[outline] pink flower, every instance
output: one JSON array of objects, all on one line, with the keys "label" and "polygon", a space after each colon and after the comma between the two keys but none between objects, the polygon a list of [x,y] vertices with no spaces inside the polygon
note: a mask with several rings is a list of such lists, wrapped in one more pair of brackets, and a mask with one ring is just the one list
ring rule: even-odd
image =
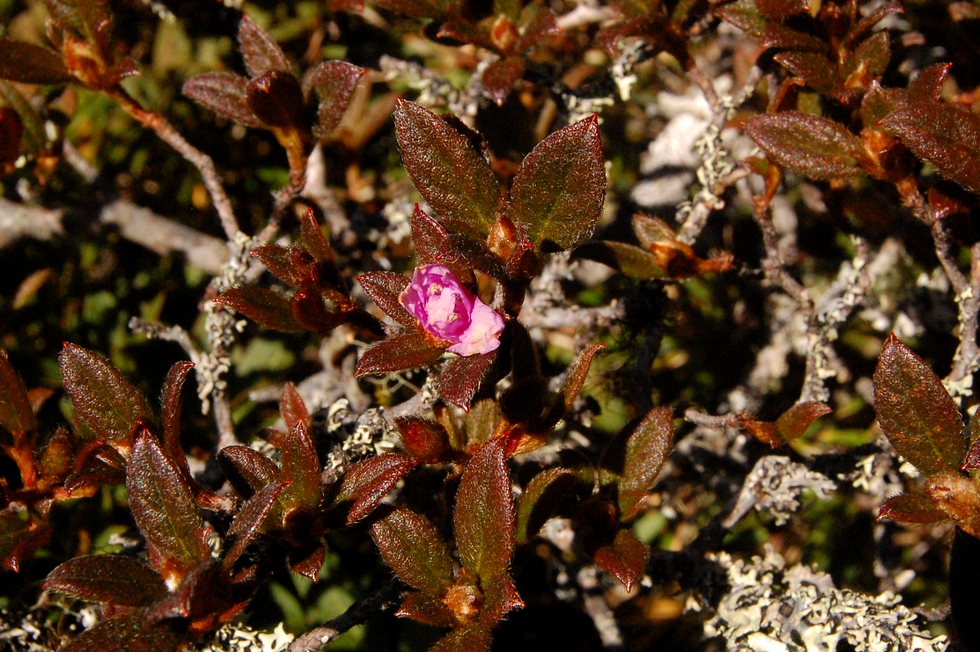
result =
[{"label": "pink flower", "polygon": [[497,349],[500,343],[499,337],[504,327],[504,320],[500,315],[463,286],[457,278],[447,267],[436,263],[415,268],[410,284],[400,295],[400,302],[413,317],[418,320],[424,329],[436,337],[453,343],[447,350],[462,356],[488,353]]}]

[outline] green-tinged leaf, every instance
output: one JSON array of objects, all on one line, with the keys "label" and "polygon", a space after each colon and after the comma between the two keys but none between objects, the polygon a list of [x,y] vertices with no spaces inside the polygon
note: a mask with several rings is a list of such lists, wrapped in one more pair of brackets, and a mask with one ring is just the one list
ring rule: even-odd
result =
[{"label": "green-tinged leaf", "polygon": [[891,58],[890,38],[887,31],[879,31],[863,41],[849,58],[845,66],[844,78],[852,78],[858,81],[863,81],[862,77],[868,81],[881,76],[886,70]]},{"label": "green-tinged leaf", "polygon": [[71,559],[55,568],[47,577],[44,588],[68,594],[84,600],[115,605],[138,607],[147,606],[166,595],[167,588],[159,574],[135,559],[121,555],[89,555]]},{"label": "green-tinged leaf", "polygon": [[919,493],[907,493],[888,498],[881,506],[877,520],[888,520],[909,523],[929,523],[942,522],[948,520],[946,513],[940,508],[926,495]]},{"label": "green-tinged leaf", "polygon": [[267,518],[272,512],[277,498],[289,483],[273,483],[263,488],[242,505],[231,524],[226,535],[226,540],[231,542],[231,546],[225,555],[223,562],[226,569],[230,569],[262,531],[263,526]]},{"label": "green-tinged leaf", "polygon": [[417,621],[437,627],[451,627],[453,623],[452,615],[448,609],[443,603],[441,597],[419,592],[411,592],[403,601],[395,615],[402,617],[407,617]]},{"label": "green-tinged leaf", "polygon": [[483,85],[490,98],[494,100],[498,106],[502,106],[516,83],[523,75],[525,71],[524,59],[519,56],[512,56],[494,62],[487,67],[482,78]]},{"label": "green-tinged leaf", "polygon": [[628,520],[636,516],[642,506],[642,497],[650,490],[666,462],[673,443],[673,422],[671,410],[661,406],[650,411],[637,426],[627,440],[625,461],[622,475],[619,484],[619,506],[622,520]]},{"label": "green-tinged leaf", "polygon": [[247,16],[243,16],[239,25],[238,37],[241,53],[247,70],[250,77],[257,77],[271,71],[289,72],[289,64],[282,50],[265,31],[260,28]]},{"label": "green-tinged leaf", "polygon": [[439,640],[430,648],[428,652],[489,652],[492,638],[489,629],[479,625],[473,625],[457,628]]},{"label": "green-tinged leaf", "polygon": [[573,255],[576,258],[582,258],[601,263],[624,274],[629,277],[642,280],[667,277],[667,271],[650,251],[630,244],[613,241],[590,241],[576,248]]},{"label": "green-tinged leaf", "polygon": [[63,486],[69,497],[81,497],[93,495],[96,488],[106,485],[123,484],[126,479],[125,471],[123,465],[119,466],[107,463],[101,460],[94,460],[81,469],[69,475],[65,480]]},{"label": "green-tinged leaf", "polygon": [[225,474],[231,483],[240,494],[250,496],[271,484],[283,481],[283,474],[280,468],[271,460],[257,451],[249,447],[240,445],[233,445],[221,449],[218,453],[218,460]]},{"label": "green-tinged leaf", "polygon": [[593,359],[599,351],[605,348],[605,344],[591,344],[580,352],[567,370],[560,389],[566,413],[572,409],[575,401],[583,387]]},{"label": "green-tinged leaf", "polygon": [[601,547],[594,554],[595,563],[610,573],[629,591],[643,576],[649,557],[649,548],[641,542],[630,529],[621,529],[617,533],[612,543]]},{"label": "green-tinged leaf", "polygon": [[321,469],[314,440],[310,435],[307,422],[300,420],[272,442],[279,448],[283,480],[292,483],[283,496],[289,507],[313,509],[317,507],[323,494],[320,475]]},{"label": "green-tinged leaf", "polygon": [[131,428],[139,420],[152,420],[152,413],[143,396],[118,370],[102,358],[82,347],[67,342],[59,356],[59,361],[65,389],[69,396],[73,407],[75,420],[95,433],[108,444],[119,445],[128,450],[129,445],[127,439]]},{"label": "green-tinged leaf", "polygon": [[39,84],[61,84],[70,82],[74,79],[59,54],[53,50],[31,43],[4,38],[0,38],[0,78],[22,83]]},{"label": "green-tinged leaf", "polygon": [[736,0],[729,4],[714,6],[711,11],[717,16],[744,31],[752,38],[757,41],[761,41],[764,35],[768,21],[762,16],[753,0]]},{"label": "green-tinged leaf", "polygon": [[918,158],[934,165],[940,174],[974,193],[980,193],[980,116],[950,105],[936,102],[924,102],[905,107],[891,114],[881,122],[881,126],[889,133],[899,138]]},{"label": "green-tinged leaf", "polygon": [[285,332],[302,332],[307,330],[306,326],[299,322],[293,314],[292,301],[288,298],[269,289],[250,286],[229,289],[213,300],[237,311],[256,322],[268,328]]},{"label": "green-tinged leaf", "polygon": [[933,473],[923,481],[923,490],[934,506],[942,510],[946,515],[948,519],[959,524],[969,531],[973,530],[975,525],[980,519],[980,488],[973,479],[958,471]]},{"label": "green-tinged leaf", "polygon": [[60,648],[58,652],[171,652],[177,649],[182,640],[171,627],[163,626],[144,628],[140,611],[131,610],[104,619],[89,628]]},{"label": "green-tinged leaf", "polygon": [[496,360],[497,351],[491,353],[455,358],[447,362],[442,369],[437,382],[438,391],[443,398],[458,407],[468,410],[473,397],[477,391]]},{"label": "green-tinged leaf", "polygon": [[440,596],[451,586],[453,579],[453,563],[448,550],[432,524],[425,517],[406,509],[399,508],[392,511],[374,523],[371,529],[372,536],[384,560],[400,579],[410,586],[432,596]]},{"label": "green-tinged leaf", "polygon": [[810,178],[824,180],[856,176],[862,172],[859,163],[864,154],[861,140],[838,122],[825,118],[797,112],[788,111],[754,117],[745,124],[745,131],[774,161],[789,170]]},{"label": "green-tinged leaf", "polygon": [[548,242],[562,249],[569,249],[579,244],[591,235],[601,214],[606,190],[606,178],[597,115],[593,116],[553,133],[535,147],[522,163],[513,181],[508,213],[515,222],[529,225],[529,239],[538,247]]},{"label": "green-tinged leaf", "polygon": [[15,572],[19,570],[19,561],[26,551],[26,547],[30,540],[33,523],[24,510],[14,510],[9,507],[0,512],[0,564],[5,568]]},{"label": "green-tinged leaf", "polygon": [[775,22],[770,22],[766,26],[761,42],[761,46],[766,49],[773,48],[821,52],[829,51],[829,46],[817,36],[790,28],[783,24]]},{"label": "green-tinged leaf", "polygon": [[171,367],[165,380],[162,392],[162,424],[163,428],[162,447],[166,455],[189,476],[189,469],[187,465],[186,457],[180,442],[181,426],[181,391],[189,373],[195,366],[193,362],[187,361],[182,361],[176,363]]},{"label": "green-tinged leaf", "polygon": [[886,89],[881,87],[877,81],[873,81],[869,89],[862,98],[860,113],[865,129],[876,128],[879,122],[906,103],[906,92],[902,89],[890,88]]},{"label": "green-tinged leaf", "polygon": [[910,82],[908,88],[908,104],[914,104],[940,103],[942,89],[952,64],[948,63],[930,65],[918,73]]},{"label": "green-tinged leaf", "polygon": [[632,226],[635,234],[642,247],[647,250],[655,244],[665,241],[672,241],[676,240],[676,235],[671,227],[659,218],[640,213],[635,213],[632,219]]},{"label": "green-tinged leaf", "polygon": [[460,558],[465,568],[477,576],[483,578],[506,574],[515,546],[515,519],[510,477],[506,463],[507,438],[489,440],[470,460],[463,473],[457,493],[453,521]]},{"label": "green-tinged leaf", "polygon": [[827,94],[837,85],[838,81],[836,67],[826,54],[817,52],[795,51],[779,52],[773,56],[774,60],[782,65],[792,74],[802,80],[811,88],[822,94]]},{"label": "green-tinged leaf", "polygon": [[13,432],[21,431],[22,432],[34,430],[37,424],[27,391],[26,387],[19,376],[10,365],[5,353],[0,350],[0,425]]},{"label": "green-tinged leaf", "polygon": [[967,450],[968,443],[957,407],[938,377],[919,357],[892,334],[884,344],[874,376],[875,409],[882,430],[896,451],[922,472],[928,474],[960,468]]},{"label": "green-tinged leaf", "polygon": [[309,412],[295,385],[288,381],[284,387],[280,405],[280,411],[287,428],[290,429],[296,428],[302,425],[309,431],[312,426],[312,420]]},{"label": "green-tinged leaf", "polygon": [[[556,15],[546,7],[538,9],[529,21],[522,21],[521,35],[513,47],[514,51],[520,53],[526,53],[538,48],[542,45],[542,39],[551,35],[560,34],[562,30],[558,27]],[[516,6],[519,10],[521,3],[516,1]]]},{"label": "green-tinged leaf", "polygon": [[377,271],[360,275],[356,278],[370,298],[390,317],[399,324],[411,328],[417,328],[418,322],[404,307],[400,301],[400,295],[408,286],[410,282],[405,275],[384,271]]},{"label": "green-tinged leaf", "polygon": [[538,533],[548,519],[556,515],[558,509],[570,492],[577,479],[569,470],[559,467],[553,467],[539,473],[529,482],[519,499],[516,512],[516,542],[522,544],[526,543]]},{"label": "green-tinged leaf", "polygon": [[339,124],[347,109],[359,80],[367,70],[343,61],[323,61],[312,68],[304,75],[303,82],[304,93],[308,95],[312,91],[319,101],[318,122],[314,129],[314,134],[318,139],[326,138]]},{"label": "green-tinged leaf", "polygon": [[782,20],[791,16],[807,12],[811,9],[808,0],[754,0],[757,8],[760,14],[767,19]]},{"label": "green-tinged leaf", "polygon": [[496,219],[500,198],[499,185],[487,161],[476,151],[465,137],[441,118],[416,104],[400,100],[394,116],[397,139],[404,166],[416,188],[450,233],[468,235],[480,241],[485,240]]},{"label": "green-tinged leaf", "polygon": [[210,557],[205,524],[198,511],[191,489],[177,468],[164,453],[152,433],[144,430],[136,439],[128,466],[126,483],[132,516],[146,540],[151,564],[168,583],[179,582],[190,569]]},{"label": "green-tinged leaf", "polygon": [[525,607],[524,603],[517,591],[515,584],[509,573],[505,572],[481,578],[481,585],[484,599],[479,618],[479,624],[489,630],[495,627],[509,612]]},{"label": "green-tinged leaf", "polygon": [[301,218],[301,233],[303,245],[315,262],[320,263],[331,263],[335,260],[335,255],[328,238],[324,234],[311,207]]},{"label": "green-tinged leaf", "polygon": [[776,424],[780,434],[787,441],[791,441],[802,436],[817,418],[832,412],[831,408],[822,402],[814,401],[798,403],[785,412],[777,419]]},{"label": "green-tinged leaf", "polygon": [[364,518],[377,507],[397,482],[401,480],[410,469],[415,466],[415,462],[410,458],[392,452],[361,461],[350,468],[344,475],[337,498],[337,503],[352,502],[347,515],[347,523],[352,524]]},{"label": "green-tinged leaf", "polygon": [[970,433],[972,442],[968,450],[961,468],[963,470],[968,470],[980,468],[980,438],[974,437],[976,430],[980,429],[980,417],[975,415],[970,421]]},{"label": "green-tinged leaf", "polygon": [[185,81],[182,87],[182,93],[222,116],[249,127],[259,128],[264,126],[249,106],[247,99],[248,79],[237,74],[225,72],[209,72],[196,75]]},{"label": "green-tinged leaf", "polygon": [[444,454],[449,450],[449,443],[448,434],[445,428],[437,422],[412,416],[395,418],[395,425],[399,432],[399,438],[403,447],[410,457],[420,464],[430,464],[439,462]]},{"label": "green-tinged leaf", "polygon": [[368,374],[381,374],[428,366],[437,361],[442,355],[445,349],[432,346],[423,333],[415,332],[389,338],[375,345],[363,353],[358,361],[355,373],[357,377]]}]

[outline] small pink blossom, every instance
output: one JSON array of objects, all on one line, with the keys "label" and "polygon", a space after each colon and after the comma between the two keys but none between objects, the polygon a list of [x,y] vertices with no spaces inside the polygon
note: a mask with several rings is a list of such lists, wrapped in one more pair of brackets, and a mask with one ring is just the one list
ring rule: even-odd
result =
[{"label": "small pink blossom", "polygon": [[447,267],[437,264],[430,264],[415,269],[409,286],[400,294],[400,302],[413,317],[419,321],[423,328],[434,336],[452,343],[448,350],[462,356],[488,353],[497,349],[500,343],[499,337],[505,325],[501,316],[467,289]]}]

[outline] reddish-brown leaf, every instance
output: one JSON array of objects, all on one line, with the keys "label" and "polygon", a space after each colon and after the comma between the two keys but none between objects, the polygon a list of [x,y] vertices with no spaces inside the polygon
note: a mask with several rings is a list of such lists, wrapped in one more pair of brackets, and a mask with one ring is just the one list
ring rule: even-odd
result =
[{"label": "reddish-brown leaf", "polygon": [[304,75],[303,82],[304,93],[308,95],[312,91],[319,101],[318,116],[318,123],[314,128],[314,135],[321,139],[326,138],[339,124],[347,109],[359,80],[367,70],[343,61],[323,61],[312,68]]},{"label": "reddish-brown leaf", "polygon": [[357,377],[368,374],[380,374],[401,371],[430,365],[436,361],[442,356],[444,349],[432,346],[423,333],[415,332],[389,338],[375,345],[363,353],[358,361],[355,373]]},{"label": "reddish-brown leaf", "polygon": [[442,18],[453,0],[376,0],[374,4],[383,7],[390,9],[409,17],[418,18]]},{"label": "reddish-brown leaf", "polygon": [[649,548],[641,542],[631,530],[621,529],[617,533],[612,543],[601,547],[594,554],[595,563],[612,574],[629,591],[643,576],[649,557]]},{"label": "reddish-brown leaf", "polygon": [[246,87],[246,101],[253,114],[268,126],[279,127],[299,126],[303,124],[305,109],[305,103],[299,81],[290,73],[277,70],[271,70],[249,81]]},{"label": "reddish-brown leaf", "polygon": [[21,154],[20,150],[24,132],[24,121],[14,109],[7,107],[0,107],[0,168],[15,163]]},{"label": "reddish-brown leaf", "polygon": [[493,353],[454,358],[445,364],[440,373],[437,385],[440,394],[445,400],[467,411],[474,395],[496,360],[497,352]]},{"label": "reddish-brown leaf", "polygon": [[762,41],[768,21],[761,14],[754,0],[736,0],[729,4],[714,6],[711,11],[717,16],[744,31],[755,41]]},{"label": "reddish-brown leaf", "polygon": [[303,256],[297,254],[295,248],[274,244],[254,248],[249,254],[254,257],[276,277],[286,283],[295,288],[308,284],[314,283],[315,279],[310,275],[308,266],[301,264]]},{"label": "reddish-brown leaf", "polygon": [[760,43],[763,48],[777,48],[782,49],[820,52],[829,50],[829,46],[817,36],[796,30],[777,22],[769,22],[766,26]]},{"label": "reddish-brown leaf", "polygon": [[420,592],[411,592],[404,600],[396,613],[398,617],[407,617],[417,621],[437,627],[447,628],[452,626],[453,622],[452,614],[443,603],[440,596],[435,596]]},{"label": "reddish-brown leaf", "polygon": [[445,121],[417,104],[400,100],[394,115],[396,134],[404,166],[417,189],[450,233],[467,235],[483,242],[495,221],[500,200],[499,185],[486,159],[472,147],[467,139]]},{"label": "reddish-brown leaf", "polygon": [[372,524],[371,532],[378,549],[385,561],[400,579],[410,586],[432,596],[440,596],[453,582],[453,563],[448,550],[434,527],[425,517],[406,509],[397,508]]},{"label": "reddish-brown leaf", "polygon": [[824,180],[849,177],[861,174],[859,162],[863,155],[862,141],[839,123],[829,119],[797,112],[788,111],[754,117],[745,124],[745,131],[773,160],[787,169],[810,178]]},{"label": "reddish-brown leaf", "polygon": [[482,625],[461,626],[440,639],[427,652],[489,652],[492,638],[490,630]]},{"label": "reddish-brown leaf", "polygon": [[256,128],[265,126],[254,114],[247,101],[248,79],[237,74],[225,72],[209,72],[197,75],[185,81],[182,87],[182,93],[222,116],[247,126]]},{"label": "reddish-brown leaf", "polygon": [[352,524],[364,518],[377,507],[391,489],[416,464],[412,459],[398,454],[388,453],[383,455],[364,460],[351,467],[344,475],[337,499],[338,503],[351,501],[352,504],[347,516],[347,523]]},{"label": "reddish-brown leaf", "polygon": [[226,536],[226,542],[232,542],[226,553],[223,562],[225,568],[230,569],[262,531],[263,525],[272,511],[278,497],[287,486],[289,482],[269,484],[242,505],[228,529]]},{"label": "reddish-brown leaf", "polygon": [[534,476],[519,498],[516,513],[516,542],[526,543],[538,533],[546,521],[556,514],[558,508],[569,493],[576,479],[569,469],[554,467],[541,472]]},{"label": "reddish-brown leaf", "polygon": [[20,560],[34,550],[31,544],[32,532],[37,528],[37,524],[28,514],[26,510],[8,507],[0,512],[0,565],[16,573],[19,569]]},{"label": "reddish-brown leaf", "polygon": [[649,250],[629,244],[615,241],[596,241],[587,242],[574,250],[573,256],[595,261],[614,269],[629,277],[642,280],[667,277],[667,271],[661,263]]},{"label": "reddish-brown leaf", "polygon": [[892,334],[884,344],[874,376],[875,409],[882,430],[896,451],[922,472],[928,474],[956,469],[962,465],[968,444],[961,418],[956,406],[938,377],[919,357]]},{"label": "reddish-brown leaf", "polygon": [[786,441],[775,423],[758,420],[744,415],[741,419],[741,426],[760,441],[774,448],[781,446],[786,443]]},{"label": "reddish-brown leaf", "polygon": [[642,506],[642,497],[650,490],[667,460],[673,441],[673,423],[672,414],[669,408],[662,407],[651,410],[636,427],[627,440],[625,460],[622,476],[619,481],[619,506],[622,520],[628,520],[636,516]]},{"label": "reddish-brown leaf", "polygon": [[514,51],[520,53],[526,53],[540,47],[542,39],[548,36],[561,33],[555,14],[546,7],[538,9],[530,21],[523,25],[520,36],[514,46]]},{"label": "reddish-brown leaf", "polygon": [[5,353],[0,349],[0,425],[13,432],[33,430],[37,424],[26,387],[17,373],[10,365]]},{"label": "reddish-brown leaf", "polygon": [[22,83],[39,84],[61,84],[70,82],[74,79],[59,54],[51,49],[30,43],[0,37],[0,78]]},{"label": "reddish-brown leaf", "polygon": [[164,382],[162,393],[162,424],[163,430],[162,447],[166,455],[189,476],[189,470],[184,452],[180,442],[181,426],[181,391],[189,373],[194,367],[194,363],[189,361],[182,361],[174,364],[170,369]]},{"label": "reddish-brown leaf", "polygon": [[145,628],[143,624],[141,611],[129,610],[104,619],[87,629],[63,646],[59,648],[59,652],[174,652],[182,641],[173,628],[166,626]]},{"label": "reddish-brown leaf", "polygon": [[92,431],[105,442],[128,449],[128,437],[131,427],[139,420],[152,420],[152,413],[143,396],[117,369],[96,354],[80,346],[66,343],[59,357],[64,386],[73,406],[75,420]]},{"label": "reddish-brown leaf", "polygon": [[307,578],[313,582],[318,581],[320,570],[322,569],[326,556],[326,548],[322,545],[317,545],[302,556],[295,557],[291,552],[290,559],[290,567],[294,572]]},{"label": "reddish-brown leaf", "polygon": [[764,17],[768,19],[782,20],[791,16],[803,13],[810,10],[810,6],[808,0],[755,0],[755,4],[760,14]]},{"label": "reddish-brown leaf", "polygon": [[249,77],[258,77],[270,71],[276,71],[289,72],[289,64],[281,48],[271,38],[267,33],[260,28],[247,16],[243,16],[239,25],[238,38],[241,52]]},{"label": "reddish-brown leaf", "polygon": [[152,433],[144,430],[136,440],[128,466],[126,482],[132,516],[146,540],[151,565],[170,583],[180,582],[190,569],[210,557],[205,524],[198,511],[191,489],[177,468],[164,453]]},{"label": "reddish-brown leaf", "polygon": [[384,271],[377,271],[360,275],[356,278],[370,298],[389,316],[398,323],[407,327],[414,328],[418,327],[418,322],[404,307],[400,301],[400,295],[408,286],[410,282],[409,278],[401,274]]},{"label": "reddish-brown leaf", "polygon": [[421,464],[430,464],[439,462],[445,452],[449,450],[449,443],[448,434],[443,426],[437,422],[417,417],[401,417],[395,419],[395,424],[398,429],[402,446],[411,458]]},{"label": "reddish-brown leaf", "polygon": [[964,462],[961,468],[963,470],[968,470],[980,468],[980,438],[974,437],[975,431],[980,425],[980,419],[975,414],[970,423],[970,432],[972,442],[964,459]]},{"label": "reddish-brown leaf", "polygon": [[918,73],[910,82],[908,88],[908,104],[936,103],[940,102],[942,87],[947,77],[952,64],[948,63],[930,65]]},{"label": "reddish-brown leaf", "polygon": [[342,312],[332,312],[327,309],[323,296],[314,288],[308,287],[300,290],[293,296],[291,303],[291,307],[295,320],[306,329],[324,335],[346,321],[346,315]]},{"label": "reddish-brown leaf", "polygon": [[482,78],[484,87],[490,96],[497,104],[502,106],[516,83],[524,75],[525,65],[523,58],[518,56],[512,56],[494,62],[487,67]]},{"label": "reddish-brown leaf", "polygon": [[[290,508],[316,509],[323,493],[320,479],[321,468],[314,441],[310,435],[307,423],[294,413],[297,418],[296,423],[275,440],[275,444],[280,450],[281,467],[283,480],[292,483],[283,495],[284,501]],[[286,411],[296,409],[287,407]]]},{"label": "reddish-brown leaf", "polygon": [[801,79],[811,88],[822,94],[827,94],[837,85],[838,79],[836,67],[826,54],[817,52],[793,51],[778,52],[773,58],[795,76]]},{"label": "reddish-brown leaf", "polygon": [[213,300],[235,310],[256,322],[268,328],[285,332],[302,332],[308,330],[306,326],[299,322],[293,314],[292,301],[288,298],[271,290],[254,286],[247,286],[236,288],[230,288]]},{"label": "reddish-brown leaf", "polygon": [[599,351],[605,348],[605,344],[592,344],[582,350],[568,368],[560,389],[566,413],[573,408],[575,400],[583,388],[586,379],[593,359]]},{"label": "reddish-brown leaf", "polygon": [[515,546],[515,519],[510,477],[506,463],[506,449],[509,443],[505,437],[488,441],[470,460],[463,474],[457,493],[453,519],[454,529],[461,562],[471,572],[481,578],[506,575]]},{"label": "reddish-brown leaf", "polygon": [[924,102],[905,107],[891,114],[881,122],[881,126],[889,133],[897,137],[920,159],[934,165],[940,174],[974,193],[980,193],[980,116],[950,105],[936,102]]},{"label": "reddish-brown leaf", "polygon": [[73,558],[55,568],[47,577],[43,588],[68,594],[83,600],[133,607],[147,606],[167,594],[167,588],[159,574],[134,558],[121,555],[90,555]]},{"label": "reddish-brown leaf", "polygon": [[878,521],[885,520],[910,523],[934,523],[948,520],[946,513],[941,509],[926,495],[919,493],[907,493],[888,498],[881,507],[877,517]]},{"label": "reddish-brown leaf", "polygon": [[239,493],[246,496],[250,496],[271,484],[283,481],[283,475],[281,469],[271,460],[257,451],[246,446],[232,445],[221,449],[218,454],[218,461],[229,480]]},{"label": "reddish-brown leaf", "polygon": [[481,586],[483,590],[483,604],[480,611],[479,624],[489,630],[496,626],[510,611],[523,608],[524,604],[509,573],[505,572],[481,578]]},{"label": "reddish-brown leaf", "polygon": [[312,257],[318,263],[333,262],[335,258],[334,252],[330,244],[329,239],[324,235],[311,207],[304,215],[301,219],[301,233],[303,244],[306,249]]},{"label": "reddish-brown leaf", "polygon": [[569,249],[579,244],[590,236],[601,213],[606,191],[606,178],[597,116],[593,116],[555,132],[537,145],[522,163],[513,181],[508,213],[515,222],[529,225],[529,238],[538,248],[546,241],[562,249]]},{"label": "reddish-brown leaf", "polygon": [[284,387],[280,405],[280,410],[287,429],[292,429],[302,425],[308,430],[312,427],[312,420],[309,412],[295,385],[288,381]]},{"label": "reddish-brown leaf", "polygon": [[816,419],[833,411],[828,405],[817,401],[798,403],[785,412],[777,419],[776,424],[780,435],[787,441],[791,441],[802,436]]}]

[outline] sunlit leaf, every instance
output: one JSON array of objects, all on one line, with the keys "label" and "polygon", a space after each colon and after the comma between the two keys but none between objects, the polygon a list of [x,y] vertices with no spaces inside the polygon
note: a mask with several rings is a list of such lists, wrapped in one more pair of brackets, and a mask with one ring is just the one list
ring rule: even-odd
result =
[{"label": "sunlit leaf", "polygon": [[414,588],[434,596],[441,595],[453,582],[453,563],[448,550],[432,524],[424,517],[409,510],[398,508],[373,523],[371,532],[378,549],[385,561],[402,581]]},{"label": "sunlit leaf", "polygon": [[218,454],[218,460],[225,474],[236,489],[244,495],[249,496],[269,485],[283,480],[282,470],[271,460],[252,448],[240,445],[232,445],[221,449]]},{"label": "sunlit leaf", "polygon": [[745,131],[774,161],[789,170],[810,178],[824,180],[856,176],[862,172],[859,162],[863,156],[862,141],[839,123],[827,118],[796,112],[787,111],[753,117],[745,125]]},{"label": "sunlit leaf", "polygon": [[524,603],[516,589],[513,579],[507,571],[492,575],[481,577],[481,585],[484,599],[479,618],[479,624],[488,629],[492,629],[511,611],[523,608]]},{"label": "sunlit leaf", "polygon": [[601,547],[595,552],[594,557],[596,564],[611,573],[629,592],[643,576],[649,557],[649,548],[641,542],[631,530],[621,529],[617,533],[612,543]]},{"label": "sunlit leaf", "polygon": [[460,408],[468,409],[472,399],[496,360],[497,351],[491,353],[455,358],[445,364],[439,376],[437,385],[440,395],[446,400]]},{"label": "sunlit leaf", "polygon": [[508,442],[504,438],[489,440],[471,459],[463,473],[457,493],[453,521],[460,560],[469,571],[480,577],[489,577],[506,573],[514,550],[515,517],[510,478],[506,463],[506,449]]},{"label": "sunlit leaf", "polygon": [[289,72],[289,64],[282,50],[265,31],[260,28],[247,16],[243,16],[239,24],[238,38],[241,52],[246,68],[250,77],[257,77],[271,71]]},{"label": "sunlit leaf", "polygon": [[367,70],[343,61],[324,61],[311,68],[303,77],[303,88],[305,93],[314,92],[319,101],[318,122],[314,129],[314,135],[318,138],[326,138],[339,124],[350,103],[359,79]]},{"label": "sunlit leaf", "polygon": [[208,72],[196,75],[185,81],[182,88],[182,93],[222,116],[250,127],[264,127],[263,123],[254,114],[247,101],[248,79],[234,73],[222,72]]},{"label": "sunlit leaf", "polygon": [[554,467],[545,470],[534,476],[521,495],[517,505],[516,516],[516,542],[526,543],[539,532],[547,519],[556,515],[557,509],[569,495],[573,484],[578,481],[569,470],[559,467]]},{"label": "sunlit leaf", "polygon": [[802,436],[817,418],[832,412],[831,408],[824,403],[815,401],[798,403],[785,412],[777,419],[776,424],[780,434],[786,441],[791,441]]},{"label": "sunlit leaf", "polygon": [[636,427],[627,440],[625,461],[622,475],[619,484],[619,506],[622,520],[628,520],[636,516],[642,506],[643,500],[653,485],[665,463],[673,443],[673,421],[670,409],[662,407],[651,410]]},{"label": "sunlit leaf", "polygon": [[410,282],[409,278],[401,274],[384,271],[377,271],[360,275],[356,278],[370,298],[389,316],[398,323],[411,328],[417,327],[418,322],[404,307],[400,301],[400,295],[408,286]]},{"label": "sunlit leaf", "polygon": [[891,334],[884,344],[874,376],[875,409],[882,430],[896,451],[925,474],[957,469],[962,465],[968,444],[961,418],[954,402],[935,373],[914,353]]},{"label": "sunlit leaf", "polygon": [[32,431],[36,426],[36,420],[25,385],[7,359],[5,352],[0,351],[0,425],[13,432],[18,431]]},{"label": "sunlit leaf", "polygon": [[226,568],[231,568],[262,531],[262,526],[272,511],[278,497],[288,484],[273,483],[263,488],[242,505],[231,524],[226,535],[226,540],[231,542],[231,546],[225,555],[223,562]]},{"label": "sunlit leaf", "polygon": [[448,434],[443,426],[437,422],[412,416],[396,418],[395,425],[399,432],[399,438],[403,447],[410,457],[419,463],[424,464],[437,463],[449,448]]},{"label": "sunlit leaf", "polygon": [[882,504],[877,519],[909,523],[929,523],[942,522],[948,520],[946,513],[940,508],[926,495],[919,493],[906,493],[889,498]]},{"label": "sunlit leaf", "polygon": [[606,345],[597,343],[588,346],[579,353],[567,370],[563,381],[560,390],[566,412],[572,410],[575,400],[583,388],[586,379],[593,359],[597,353],[603,349]]},{"label": "sunlit leaf", "polygon": [[667,271],[653,254],[648,250],[626,243],[613,241],[598,240],[587,242],[576,248],[573,254],[575,258],[582,258],[601,263],[629,277],[642,280],[667,277]]},{"label": "sunlit leaf", "polygon": [[427,366],[438,360],[442,356],[444,349],[432,346],[423,333],[415,332],[389,338],[375,345],[363,353],[358,361],[355,373],[356,376],[387,373]]},{"label": "sunlit leaf", "polygon": [[290,299],[269,289],[252,286],[246,286],[228,289],[213,301],[226,305],[265,327],[284,332],[305,332],[308,328],[298,321],[293,313],[292,303]]},{"label": "sunlit leaf", "polygon": [[459,627],[440,639],[427,652],[489,652],[492,637],[489,629],[480,625]]},{"label": "sunlit leaf", "polygon": [[53,570],[46,579],[44,588],[68,594],[84,600],[134,607],[146,606],[167,594],[167,588],[159,574],[147,566],[133,558],[121,555],[89,555],[70,559]]},{"label": "sunlit leaf", "polygon": [[336,502],[352,502],[347,517],[347,523],[351,524],[362,519],[378,506],[394,485],[403,478],[410,469],[415,466],[415,462],[409,458],[398,454],[389,453],[364,460],[351,467],[344,475]]},{"label": "sunlit leaf", "polygon": [[908,104],[936,103],[940,102],[942,89],[952,64],[948,63],[941,63],[929,66],[922,70],[909,82],[908,91]]},{"label": "sunlit leaf", "polygon": [[312,509],[318,506],[322,493],[320,474],[321,468],[313,439],[309,432],[309,427],[298,413],[298,407],[284,408],[292,413],[291,420],[295,419],[295,423],[273,442],[280,450],[281,467],[283,479],[292,484],[283,496],[290,507],[303,507]]},{"label": "sunlit leaf", "polygon": [[189,475],[185,454],[180,442],[181,424],[181,391],[188,375],[194,367],[194,363],[189,361],[182,361],[176,363],[171,367],[165,380],[162,392],[162,422],[163,429],[162,446],[165,454]]},{"label": "sunlit leaf", "polygon": [[308,209],[301,219],[301,232],[303,245],[312,257],[316,263],[333,262],[335,258],[334,252],[327,237],[323,233],[312,209]]}]

